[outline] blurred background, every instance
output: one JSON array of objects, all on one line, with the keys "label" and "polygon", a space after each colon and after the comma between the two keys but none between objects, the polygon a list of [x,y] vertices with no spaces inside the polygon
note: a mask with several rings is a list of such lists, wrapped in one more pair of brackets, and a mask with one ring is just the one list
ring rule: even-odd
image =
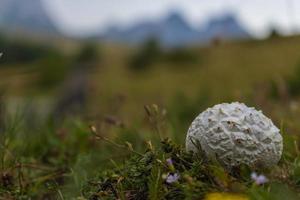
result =
[{"label": "blurred background", "polygon": [[[130,152],[110,144],[126,144],[128,148],[141,152],[152,142],[155,148],[161,142],[161,138],[169,137],[178,144],[184,145],[187,129],[194,118],[208,107],[218,103],[239,101],[262,110],[265,115],[271,118],[284,136],[284,157],[297,164],[295,176],[299,184],[300,162],[295,160],[299,153],[300,112],[300,1],[290,0],[124,0],[0,0],[0,184],[0,198],[5,193],[4,199],[65,199],[71,199],[81,194],[90,178],[95,178],[96,172],[102,173],[104,169],[111,169],[130,157]],[[90,133],[89,125],[94,125],[98,131],[96,137]],[[277,193],[285,196],[278,199],[288,198],[285,192],[276,189]],[[283,186],[290,185],[284,181]],[[98,141],[104,137],[109,139]],[[265,193],[269,193],[268,186]]]},{"label": "blurred background", "polygon": [[143,127],[145,122],[144,106],[154,103],[165,110],[165,114],[172,125],[170,132],[176,136],[183,138],[190,121],[205,108],[219,102],[241,101],[259,108],[273,117],[277,124],[286,116],[298,121],[298,102],[300,91],[300,36],[300,2],[293,0],[244,1],[240,0],[185,0],[155,0],[151,1],[131,0],[92,0],[88,1],[82,0],[0,0],[0,9],[0,83],[2,116],[21,114],[27,126],[33,127],[50,117],[55,123],[60,123],[67,117],[78,117],[88,121],[102,121],[110,126],[126,127],[130,126]]}]

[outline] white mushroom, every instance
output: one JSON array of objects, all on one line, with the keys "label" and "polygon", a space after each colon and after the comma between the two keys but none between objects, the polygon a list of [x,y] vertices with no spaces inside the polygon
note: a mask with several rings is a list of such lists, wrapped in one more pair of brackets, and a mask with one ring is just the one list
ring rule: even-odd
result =
[{"label": "white mushroom", "polygon": [[198,143],[207,157],[218,160],[227,167],[237,166],[241,164],[245,164],[249,166],[257,166],[267,168],[277,164],[281,157],[283,147],[282,138],[277,127],[273,124],[271,120],[262,114],[262,112],[249,107],[242,103],[235,102],[233,103],[224,103],[216,105],[204,111],[193,121],[188,131],[186,139],[186,150],[196,152],[199,150]]}]

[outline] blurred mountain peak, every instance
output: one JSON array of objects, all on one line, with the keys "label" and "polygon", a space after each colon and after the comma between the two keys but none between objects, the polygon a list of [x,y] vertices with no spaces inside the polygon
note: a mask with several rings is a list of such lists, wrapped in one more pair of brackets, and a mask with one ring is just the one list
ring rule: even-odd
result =
[{"label": "blurred mountain peak", "polygon": [[[236,16],[230,12],[220,15],[211,17],[206,24],[198,29],[192,27],[182,13],[177,10],[172,10],[163,18],[156,20],[142,20],[128,27],[124,27],[113,24],[108,28],[106,32],[102,34],[98,33],[93,36],[105,40],[130,44],[138,44],[153,38],[159,41],[163,46],[170,47],[182,46],[199,43],[201,44],[206,43],[217,37],[223,39],[234,39],[247,38],[251,37],[248,33],[238,21]],[[0,32],[31,33],[35,33],[49,35],[61,35],[44,6],[42,0],[0,0]]]},{"label": "blurred mountain peak", "polygon": [[232,24],[236,24],[238,23],[237,18],[235,14],[231,12],[226,12],[228,13],[224,13],[224,14],[211,17],[212,18],[208,21],[208,25],[212,26],[217,25],[227,26]]},{"label": "blurred mountain peak", "polygon": [[35,32],[33,33],[54,34],[58,34],[58,30],[44,7],[42,0],[0,0],[0,31],[8,32],[15,31],[23,31],[28,33]]},{"label": "blurred mountain peak", "polygon": [[175,26],[185,29],[191,29],[190,25],[188,23],[183,16],[179,11],[173,11],[168,14],[166,18],[162,22],[163,25],[174,26],[175,28]]},{"label": "blurred mountain peak", "polygon": [[221,15],[214,16],[210,18],[204,27],[202,28],[202,32],[206,32],[206,38],[211,38],[230,39],[239,39],[250,38],[251,36],[246,30],[239,22],[236,15],[232,12],[228,12]]},{"label": "blurred mountain peak", "polygon": [[166,22],[174,22],[185,23],[185,21],[183,17],[179,11],[174,10],[170,12],[165,19]]},{"label": "blurred mountain peak", "polygon": [[148,20],[142,21],[124,29],[119,29],[114,26],[114,29],[110,28],[106,33],[101,36],[102,39],[117,42],[133,44],[138,44],[146,40],[153,39],[153,38],[159,41],[163,46],[170,47],[183,46],[198,43],[207,43],[214,38],[227,39],[240,39],[249,38],[250,34],[240,25],[234,13],[229,12],[222,15],[214,16],[209,19],[206,24],[198,29],[192,28],[179,11],[172,11],[165,18],[155,21],[150,21]]}]

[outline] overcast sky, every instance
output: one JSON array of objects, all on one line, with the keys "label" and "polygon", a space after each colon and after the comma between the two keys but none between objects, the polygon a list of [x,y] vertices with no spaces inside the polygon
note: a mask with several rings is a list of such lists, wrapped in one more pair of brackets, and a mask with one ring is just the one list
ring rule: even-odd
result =
[{"label": "overcast sky", "polygon": [[268,28],[272,25],[277,27],[286,34],[290,33],[298,27],[300,30],[300,1],[296,0],[43,0],[52,17],[57,21],[59,26],[63,31],[71,33],[86,33],[97,30],[102,31],[110,25],[115,24],[123,26],[127,26],[135,22],[141,21],[143,19],[155,19],[165,17],[169,11],[176,10],[182,12],[184,16],[192,26],[197,27],[201,26],[211,15],[219,15],[231,11],[235,13],[241,23],[253,34],[257,36],[264,36],[267,32]]}]

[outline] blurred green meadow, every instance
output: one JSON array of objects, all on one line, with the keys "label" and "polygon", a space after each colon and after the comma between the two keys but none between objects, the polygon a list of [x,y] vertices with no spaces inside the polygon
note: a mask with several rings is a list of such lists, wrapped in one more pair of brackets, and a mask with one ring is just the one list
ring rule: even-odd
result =
[{"label": "blurred green meadow", "polygon": [[[198,46],[175,48],[162,48],[156,40],[150,40],[139,46],[128,46],[92,40],[86,41],[59,38],[26,40],[7,37],[2,35],[0,39],[0,46],[3,54],[0,60],[0,114],[1,150],[0,199],[204,199],[223,199],[226,191],[231,199],[299,199],[300,187],[300,152],[299,147],[300,121],[300,36],[283,37],[275,35],[263,40],[226,41],[218,40],[203,46]],[[227,172],[218,164],[209,162],[200,156],[196,158],[184,151],[185,136],[190,123],[198,114],[216,103],[238,101],[262,110],[279,127],[284,138],[284,154],[278,166],[268,170],[255,169],[269,178],[268,184],[260,186],[254,184],[250,178],[251,170],[242,168],[234,172]],[[178,184],[166,184],[162,176],[174,172],[174,168],[182,174]],[[174,167],[164,167],[166,158],[173,158]]]}]

